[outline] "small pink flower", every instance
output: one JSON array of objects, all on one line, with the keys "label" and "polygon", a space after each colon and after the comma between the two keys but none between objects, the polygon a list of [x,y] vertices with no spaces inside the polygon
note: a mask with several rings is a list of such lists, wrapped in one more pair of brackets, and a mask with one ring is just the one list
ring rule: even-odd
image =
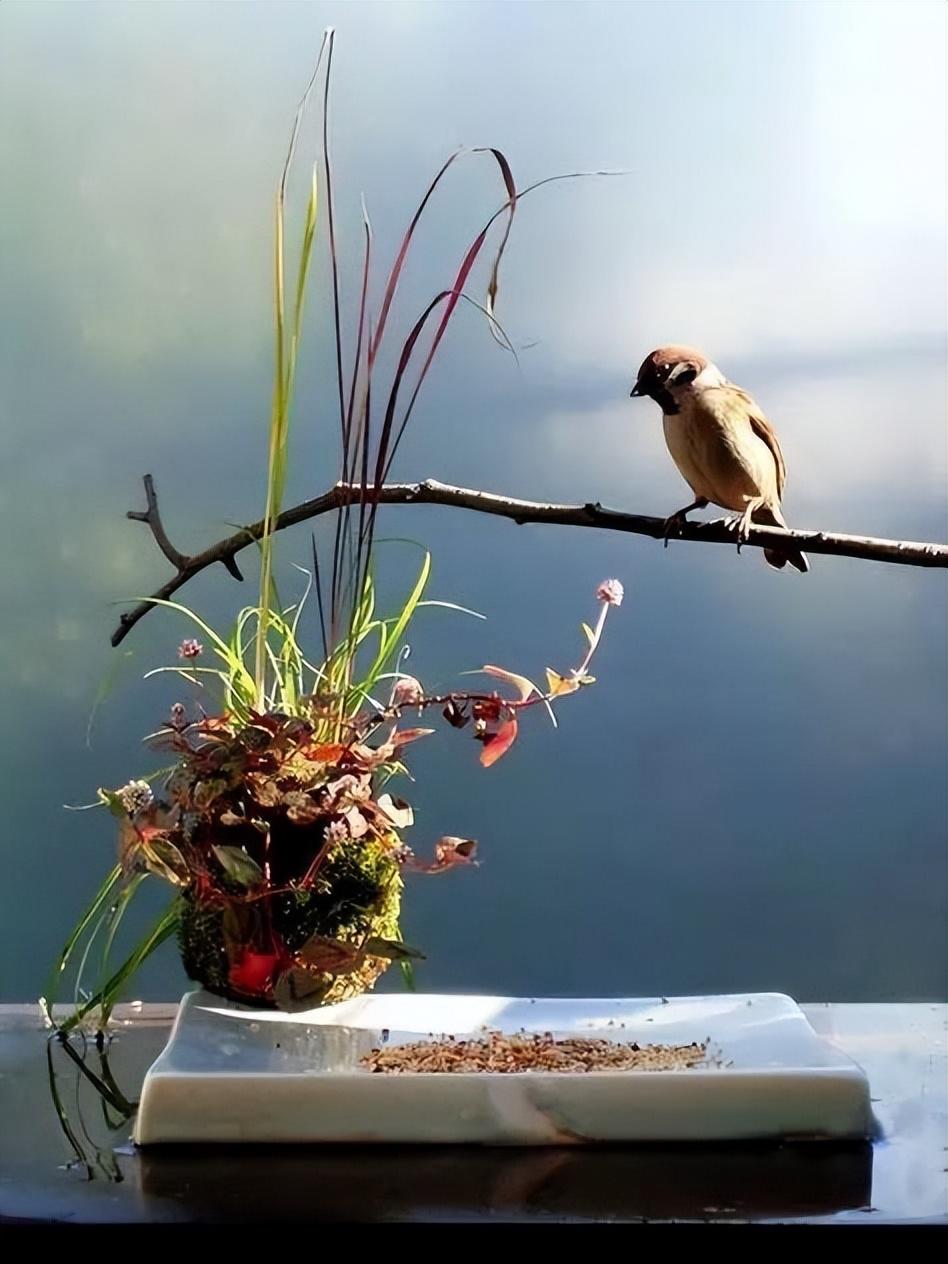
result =
[{"label": "small pink flower", "polygon": [[203,645],[197,640],[193,638],[188,638],[182,641],[178,649],[178,657],[185,660],[196,659],[203,651]]},{"label": "small pink flower", "polygon": [[621,606],[624,596],[624,587],[618,579],[612,578],[603,581],[599,586],[596,593],[597,599],[610,605]]}]

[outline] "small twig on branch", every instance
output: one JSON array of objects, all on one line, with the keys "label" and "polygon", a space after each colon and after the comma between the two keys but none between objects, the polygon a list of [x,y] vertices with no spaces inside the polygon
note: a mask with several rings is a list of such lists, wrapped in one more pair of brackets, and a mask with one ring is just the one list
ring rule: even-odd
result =
[{"label": "small twig on branch", "polygon": [[[604,529],[664,539],[665,519],[612,510],[595,503],[573,505],[535,502],[429,481],[414,483],[385,484],[376,495],[379,504],[430,504],[455,507],[511,519],[518,524],[542,523]],[[236,579],[242,579],[235,555],[263,536],[263,520],[251,524],[192,557],[181,553],[170,544],[160,517],[153,480],[148,474],[144,478],[147,506],[145,512],[129,511],[128,517],[148,524],[161,551],[176,568],[176,574],[147,599],[122,615],[110,642],[116,647],[158,600],[166,600],[198,573],[220,562]],[[948,545],[799,530],[788,531],[753,524],[746,544],[750,547],[778,547],[790,542],[811,553],[933,568],[948,568]],[[355,485],[340,483],[317,497],[285,510],[274,523],[277,532],[358,501],[360,489]],[[721,520],[684,523],[677,539],[734,545],[734,533]]]},{"label": "small twig on branch", "polygon": [[[126,517],[133,520],[145,522],[150,528],[157,544],[161,551],[176,568],[179,573],[190,572],[195,559],[179,552],[171,543],[165,531],[159,511],[153,477],[147,473],[143,478],[147,507],[145,511],[128,510]],[[238,567],[233,552],[221,556],[218,560],[222,562],[235,579],[242,582],[243,576]],[[248,539],[247,543],[253,542]]]},{"label": "small twig on branch", "polygon": [[159,511],[153,477],[148,473],[143,478],[147,508],[144,512],[129,510],[126,515],[129,519],[144,522],[148,525],[158,546],[167,559],[180,571],[186,569],[191,559],[174,548],[165,532]]}]

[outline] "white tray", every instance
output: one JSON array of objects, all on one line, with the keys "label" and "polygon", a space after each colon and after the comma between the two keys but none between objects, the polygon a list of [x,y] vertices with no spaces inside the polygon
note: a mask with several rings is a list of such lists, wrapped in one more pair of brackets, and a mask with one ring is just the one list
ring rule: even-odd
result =
[{"label": "white tray", "polygon": [[[448,1143],[559,1145],[590,1142],[695,1141],[808,1138],[865,1139],[873,1130],[867,1079],[856,1063],[817,1036],[794,1001],[777,993],[665,999],[519,999],[472,995],[372,994],[334,1006],[293,1015],[241,1008],[201,991],[184,996],[168,1045],[146,1076],[135,1127],[136,1143],[249,1142]],[[381,1042],[384,1029],[390,1043],[435,1035],[476,1033],[485,1026],[496,1030],[584,1034],[649,1043],[709,1042],[722,1064],[689,1070],[504,1074],[468,1073],[373,1074],[359,1067],[359,1058]]]}]

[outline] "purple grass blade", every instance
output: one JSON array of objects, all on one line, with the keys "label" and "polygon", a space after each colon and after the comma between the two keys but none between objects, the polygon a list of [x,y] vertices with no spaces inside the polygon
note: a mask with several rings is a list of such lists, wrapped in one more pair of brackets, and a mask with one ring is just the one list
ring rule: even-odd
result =
[{"label": "purple grass blade", "polygon": [[323,660],[328,659],[329,653],[324,601],[318,551],[315,532],[312,532],[311,539],[314,583],[320,632],[323,649]]},{"label": "purple grass blade", "polygon": [[[381,477],[377,476],[376,481],[380,485],[388,475],[399,443],[409,420],[422,385],[451,318],[463,294],[463,288],[492,225],[526,195],[545,185],[558,181],[600,175],[620,174],[615,172],[599,171],[567,173],[542,179],[522,190],[495,211],[469,248],[459,269],[452,289],[441,293],[427,308],[405,345],[393,385],[389,405],[390,412],[394,414],[396,398],[412,351],[429,314],[442,300],[447,299],[447,305],[434,336],[403,418],[383,465]],[[505,244],[509,233],[504,234],[503,244]]]},{"label": "purple grass blade", "polygon": [[[483,245],[495,215],[474,241],[468,250],[457,273],[453,288],[438,298],[446,298],[446,306],[436,330],[408,405],[387,458],[381,481],[387,476],[421,388],[436,354],[451,317],[458,304],[464,286]],[[401,371],[393,384],[393,408],[404,371],[400,364]],[[421,322],[427,319],[427,311]],[[404,365],[407,369],[407,358]]]},{"label": "purple grass blade", "polygon": [[[503,152],[492,147],[487,150],[494,156],[501,170],[510,203],[506,226],[499,246],[493,260],[487,290],[486,309],[488,317],[488,326],[492,336],[503,346],[503,341],[498,337],[494,323],[494,315],[499,284],[499,269],[511,232],[517,200],[517,188],[508,162]],[[474,152],[484,152],[482,149]]]},{"label": "purple grass blade", "polygon": [[400,276],[410,248],[415,231],[423,213],[437,186],[452,164],[465,152],[463,148],[458,148],[444,163],[428,187],[422,200],[416,210],[401,243],[386,284],[374,339],[370,342],[369,363],[374,364],[383,335]]},{"label": "purple grass blade", "polygon": [[399,249],[385,288],[376,335],[371,346],[370,361],[374,363],[385,329],[387,320],[397,287],[418,223],[440,181],[454,162],[466,153],[490,153],[498,163],[508,196],[509,214],[508,225],[492,268],[488,294],[488,308],[492,311],[496,298],[500,260],[507,243],[517,196],[517,190],[510,166],[502,151],[492,147],[479,147],[472,150],[459,149],[449,156],[430,184],[410,223]]}]

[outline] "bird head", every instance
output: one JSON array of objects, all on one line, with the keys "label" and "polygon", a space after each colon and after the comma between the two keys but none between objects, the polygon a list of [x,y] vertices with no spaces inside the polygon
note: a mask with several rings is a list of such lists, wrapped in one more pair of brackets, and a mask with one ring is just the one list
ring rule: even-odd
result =
[{"label": "bird head", "polygon": [[[640,367],[635,384],[630,394],[634,397],[649,397],[658,402],[665,414],[676,414],[678,408],[674,398],[676,393],[695,382],[698,377],[713,367],[703,353],[694,348],[681,345],[667,345],[656,349],[647,356]],[[720,374],[715,370],[715,377],[723,381]]]}]

